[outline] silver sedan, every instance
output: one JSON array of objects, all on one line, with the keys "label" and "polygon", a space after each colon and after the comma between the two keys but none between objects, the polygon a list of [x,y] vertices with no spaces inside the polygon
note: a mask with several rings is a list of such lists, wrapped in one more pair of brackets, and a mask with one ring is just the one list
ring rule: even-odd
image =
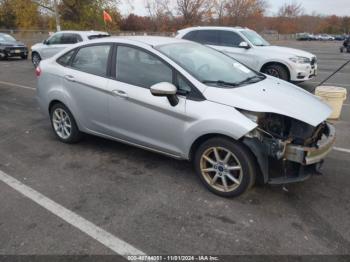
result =
[{"label": "silver sedan", "polygon": [[36,70],[38,81],[37,96],[41,109],[51,120],[52,127],[57,138],[64,143],[74,143],[80,140],[83,132],[126,143],[173,157],[192,161],[199,177],[206,187],[216,194],[227,197],[238,196],[254,184],[256,177],[264,183],[282,184],[304,180],[313,174],[318,173],[323,160],[331,149],[335,138],[334,129],[326,120],[332,110],[316,97],[289,83],[254,71],[241,64],[232,58],[208,47],[192,42],[179,39],[156,37],[128,37],[126,38],[109,38],[78,44],[42,62]]}]

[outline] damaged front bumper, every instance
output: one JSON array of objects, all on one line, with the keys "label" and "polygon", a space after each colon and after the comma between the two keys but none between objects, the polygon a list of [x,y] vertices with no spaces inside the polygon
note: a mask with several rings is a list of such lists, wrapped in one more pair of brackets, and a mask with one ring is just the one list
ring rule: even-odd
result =
[{"label": "damaged front bumper", "polygon": [[310,165],[321,162],[328,154],[331,151],[335,141],[335,130],[334,126],[328,124],[325,130],[321,140],[320,139],[315,147],[306,147],[297,145],[289,144],[286,145],[284,157],[285,159],[290,161],[299,163],[303,165]]},{"label": "damaged front bumper", "polygon": [[249,147],[256,157],[258,162],[264,179],[264,183],[275,184],[283,184],[303,181],[312,175],[320,174],[320,169],[324,159],[332,149],[335,141],[335,128],[330,124],[328,122],[322,132],[322,136],[321,137],[314,146],[306,146],[293,144],[290,140],[282,141],[278,139],[270,138],[262,138],[258,135],[254,134],[247,135],[242,141]]}]

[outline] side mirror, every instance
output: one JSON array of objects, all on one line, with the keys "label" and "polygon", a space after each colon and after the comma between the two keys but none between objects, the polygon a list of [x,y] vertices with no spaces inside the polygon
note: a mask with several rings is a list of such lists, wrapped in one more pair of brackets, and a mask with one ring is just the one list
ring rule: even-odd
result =
[{"label": "side mirror", "polygon": [[177,88],[173,84],[166,82],[161,82],[150,87],[150,92],[151,90],[152,95],[157,96],[163,96],[168,98],[169,102],[172,106],[176,106],[179,102],[179,100],[176,94],[177,94]]},{"label": "side mirror", "polygon": [[250,47],[248,43],[244,41],[240,43],[239,46],[240,48],[249,49],[250,49]]},{"label": "side mirror", "polygon": [[49,45],[49,41],[47,39],[43,41],[44,46],[45,45]]}]

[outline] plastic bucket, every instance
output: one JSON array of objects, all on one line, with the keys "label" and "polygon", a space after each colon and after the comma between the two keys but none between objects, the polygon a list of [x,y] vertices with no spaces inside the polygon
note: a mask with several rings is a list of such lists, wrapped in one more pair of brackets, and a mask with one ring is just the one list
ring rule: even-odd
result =
[{"label": "plastic bucket", "polygon": [[343,103],[346,99],[347,95],[347,91],[345,88],[333,86],[320,86],[316,88],[315,95],[319,97],[330,106],[334,110],[329,118],[330,119],[339,119],[341,114]]}]

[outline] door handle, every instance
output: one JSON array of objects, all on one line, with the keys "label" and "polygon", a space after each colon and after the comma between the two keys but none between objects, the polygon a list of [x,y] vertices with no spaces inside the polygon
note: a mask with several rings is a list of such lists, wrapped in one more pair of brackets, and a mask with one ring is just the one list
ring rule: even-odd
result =
[{"label": "door handle", "polygon": [[113,95],[118,96],[124,98],[128,98],[128,97],[127,93],[121,90],[113,90],[112,93],[113,91]]},{"label": "door handle", "polygon": [[65,75],[65,79],[72,82],[75,82],[75,78],[73,76],[69,75]]}]

